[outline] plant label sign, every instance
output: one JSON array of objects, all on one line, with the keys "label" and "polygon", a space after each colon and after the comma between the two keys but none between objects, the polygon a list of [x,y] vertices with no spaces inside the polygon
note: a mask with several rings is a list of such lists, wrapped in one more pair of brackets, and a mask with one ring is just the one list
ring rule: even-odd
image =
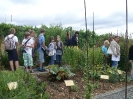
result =
[{"label": "plant label sign", "polygon": [[119,74],[122,74],[122,71],[121,70],[117,70]]},{"label": "plant label sign", "polygon": [[73,86],[74,84],[73,80],[64,80],[64,81],[67,87],[68,86]]},{"label": "plant label sign", "polygon": [[16,89],[18,85],[18,83],[16,82],[9,82],[11,83],[7,83],[9,90]]},{"label": "plant label sign", "polygon": [[100,78],[103,79],[109,79],[109,76],[107,75],[101,75]]}]

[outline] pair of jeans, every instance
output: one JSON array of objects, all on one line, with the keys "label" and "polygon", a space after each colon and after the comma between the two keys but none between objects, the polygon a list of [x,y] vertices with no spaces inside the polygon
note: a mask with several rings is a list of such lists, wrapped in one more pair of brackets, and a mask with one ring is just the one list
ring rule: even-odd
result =
[{"label": "pair of jeans", "polygon": [[49,65],[53,65],[54,63],[54,57],[55,59],[54,55],[52,56],[50,56],[50,61]]},{"label": "pair of jeans", "polygon": [[104,55],[104,68],[106,71],[108,64],[108,60]]},{"label": "pair of jeans", "polygon": [[56,65],[57,63],[60,67],[61,66],[62,60],[62,55],[56,55]]},{"label": "pair of jeans", "polygon": [[40,63],[44,63],[44,52],[42,50],[38,50],[39,56],[39,61]]},{"label": "pair of jeans", "polygon": [[112,61],[112,67],[116,67],[117,69],[118,65],[118,61]]}]

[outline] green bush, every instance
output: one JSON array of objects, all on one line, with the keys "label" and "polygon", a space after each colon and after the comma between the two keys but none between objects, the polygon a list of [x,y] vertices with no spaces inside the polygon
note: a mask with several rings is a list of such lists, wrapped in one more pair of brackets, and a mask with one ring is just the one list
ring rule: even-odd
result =
[{"label": "green bush", "polygon": [[51,65],[53,66],[48,66],[47,69],[49,69],[50,75],[49,79],[52,80],[64,80],[69,78],[70,77],[76,75],[70,71],[67,67],[59,67],[56,65]]},{"label": "green bush", "polygon": [[[0,97],[3,97],[3,99],[10,99],[8,98],[13,99],[36,99],[40,98],[41,93],[42,95],[42,99],[49,99],[49,95],[46,91],[45,93],[46,87],[46,83],[44,82],[40,83],[42,82],[38,82],[38,80],[30,74],[26,72],[24,72],[20,67],[18,70],[14,72],[8,71],[1,71],[0,74]],[[10,82],[16,82],[18,83],[18,87],[16,89],[10,90],[8,88],[7,83],[9,83]]]},{"label": "green bush", "polygon": [[70,65],[72,70],[76,70],[83,69],[85,65],[86,60],[85,53],[85,52],[81,50],[76,48],[77,47],[65,47],[64,50],[63,58],[63,62],[64,62],[69,65]]},{"label": "green bush", "polygon": [[78,88],[79,89],[77,84],[76,84],[72,86],[71,87],[71,91],[76,92],[78,92]]},{"label": "green bush", "polygon": [[100,80],[100,76],[103,75],[108,75],[109,77],[109,81],[113,83],[115,83],[121,81],[125,81],[125,79],[126,75],[124,71],[123,70],[121,75],[120,73],[119,75],[118,70],[117,68],[108,67],[106,71],[104,68],[105,67],[101,65],[103,64],[99,65],[95,65],[93,70],[93,68],[92,68],[88,70],[89,72],[88,71],[89,76],[91,79]]},{"label": "green bush", "polygon": [[4,66],[4,68],[9,69],[9,65],[7,52],[5,50],[5,53],[1,53],[0,55],[1,59],[1,66]]},{"label": "green bush", "polygon": [[[103,64],[103,55],[102,50],[99,46],[98,48],[94,47],[94,65]],[[93,59],[93,48],[89,48],[89,53],[88,51],[89,55],[89,61],[90,65],[92,65]]]},{"label": "green bush", "polygon": [[[120,68],[122,70],[126,71],[126,66],[127,64],[126,64],[128,60],[128,56],[126,56],[126,45],[127,44],[123,43],[125,39],[122,39],[121,43],[120,41],[120,54],[121,54],[118,68]],[[128,55],[129,49],[132,43],[130,41],[128,45],[127,55]],[[131,68],[131,65],[129,61],[128,63],[128,68],[127,66],[128,72]],[[123,42],[122,43],[122,41],[123,41]]]}]

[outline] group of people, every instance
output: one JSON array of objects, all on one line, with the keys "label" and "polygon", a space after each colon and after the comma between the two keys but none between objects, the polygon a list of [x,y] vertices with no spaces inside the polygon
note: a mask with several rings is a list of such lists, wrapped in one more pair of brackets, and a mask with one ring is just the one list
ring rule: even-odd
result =
[{"label": "group of people", "polygon": [[44,69],[43,68],[43,64],[45,61],[45,53],[44,55],[45,51],[46,51],[46,52],[50,58],[50,60],[49,65],[53,65],[54,63],[54,62],[60,66],[61,66],[62,57],[63,53],[63,42],[61,41],[61,37],[58,35],[57,34],[56,41],[54,41],[54,37],[52,35],[49,40],[49,43],[48,48],[45,44],[45,36],[44,38],[45,30],[43,29],[41,29],[40,34],[37,39],[35,46],[35,50],[37,49],[39,56],[39,71],[43,72],[44,71],[46,70]]},{"label": "group of people", "polygon": [[[24,38],[21,45],[22,49],[24,64],[25,68],[27,72],[33,72],[33,68],[32,70],[33,64],[33,59],[36,53],[35,53],[37,50],[39,57],[39,69],[37,69],[41,72],[45,71],[47,70],[43,69],[43,64],[45,61],[45,57],[46,59],[45,52],[50,58],[49,65],[53,65],[55,63],[59,65],[60,67],[62,64],[63,46],[64,44],[67,46],[78,46],[78,39],[79,33],[77,30],[73,36],[71,36],[71,32],[69,31],[67,31],[65,42],[66,43],[61,42],[61,38],[58,34],[55,41],[54,37],[52,35],[49,39],[49,44],[47,47],[45,44],[45,38],[44,33],[45,35],[45,30],[42,28],[38,37],[35,40],[35,34],[34,30],[31,30],[27,32],[25,32]],[[113,62],[110,65],[117,68],[118,67],[118,63],[120,60],[120,47],[119,43],[120,37],[118,36],[114,36],[116,37],[111,37],[111,39],[110,41],[106,40],[104,41],[104,45],[102,46],[102,50],[104,57],[104,65],[105,69],[107,69],[107,65],[109,60]],[[13,71],[15,70],[14,65],[15,63],[16,70],[19,66],[19,61],[17,49],[17,46],[19,46],[18,38],[15,35],[16,32],[14,28],[11,28],[9,31],[9,35],[6,36],[4,40],[5,44],[5,48],[8,53],[8,58],[11,70]],[[132,65],[131,76],[132,80],[133,78],[133,45],[132,45],[129,50],[129,59]],[[27,68],[30,67],[30,70]]]},{"label": "group of people", "polygon": [[[118,61],[120,61],[120,47],[118,43],[120,38],[119,36],[115,36],[114,38],[112,37],[110,42],[107,40],[104,41],[104,45],[102,47],[102,51],[104,55],[104,64],[105,68],[107,68],[107,64],[112,65],[110,66],[115,67],[117,68],[118,66]],[[110,58],[112,61],[112,63],[110,64],[109,63]],[[109,43],[110,45],[108,49],[108,47]]]},{"label": "group of people", "polygon": [[[110,65],[112,66],[113,67],[117,68],[118,67],[118,63],[120,60],[120,47],[119,43],[120,37],[118,36],[114,36],[116,37],[111,37],[111,41],[110,42],[107,40],[104,41],[104,45],[102,46],[102,50],[104,57],[104,66],[106,70],[107,68],[107,64]],[[132,65],[131,74],[131,78],[133,81],[133,44],[129,49],[129,55],[128,53],[129,57],[129,60]],[[109,61],[112,61],[112,63],[110,64],[109,63]],[[109,44],[109,48],[108,46]]]},{"label": "group of people", "polygon": [[[49,65],[53,65],[55,63],[59,65],[60,67],[62,64],[63,46],[64,45],[62,41],[61,42],[61,38],[58,34],[55,41],[54,37],[52,35],[49,39],[49,43],[47,47],[45,44],[45,38],[44,33],[45,35],[45,29],[42,28],[40,31],[40,33],[36,39],[35,38],[35,34],[34,30],[30,30],[24,34],[24,40],[23,38],[21,46],[22,50],[24,63],[24,66],[27,72],[34,72],[32,68],[33,66],[33,61],[36,53],[35,53],[37,50],[39,57],[39,66],[38,70],[41,72],[43,72],[47,70],[43,69],[43,64],[45,61],[45,57],[46,59],[45,52],[50,58]],[[15,35],[16,32],[14,28],[11,28],[9,31],[9,35],[6,36],[4,40],[5,44],[5,48],[8,53],[8,58],[11,70],[13,71],[15,70],[14,65],[15,62],[16,70],[19,66],[19,62],[18,57],[17,46],[19,46],[18,39]],[[73,36],[71,36],[70,30],[69,32],[68,30],[67,35],[65,42],[65,45],[68,46],[78,46],[78,37],[79,33],[77,30]],[[30,69],[27,68],[31,67],[30,68]],[[12,45],[12,49],[11,47]]]}]

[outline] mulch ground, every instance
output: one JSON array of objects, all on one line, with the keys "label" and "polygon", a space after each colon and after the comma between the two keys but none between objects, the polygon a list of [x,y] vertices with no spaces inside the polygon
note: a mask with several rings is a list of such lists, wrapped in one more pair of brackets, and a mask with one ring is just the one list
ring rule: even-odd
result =
[{"label": "mulch ground", "polygon": [[[49,78],[39,75],[38,74],[38,78],[42,81],[45,81],[47,83],[47,87],[46,91],[50,94],[50,99],[69,99],[69,90],[70,88],[65,85],[64,81],[56,81],[52,82],[47,79]],[[102,81],[97,81],[97,87],[94,89],[93,96],[108,92],[109,91],[110,91],[120,88],[125,87],[125,82],[111,83],[107,81],[104,81],[100,80]],[[74,82],[78,87],[78,91],[76,92],[70,91],[70,99],[86,99],[84,98],[85,92],[85,82],[84,82],[82,73],[77,72],[75,76],[70,78],[70,79],[74,81]],[[129,85],[133,85],[133,81],[132,81],[127,84]],[[92,79],[91,82],[93,83]],[[96,82],[95,80],[94,82]]]}]

